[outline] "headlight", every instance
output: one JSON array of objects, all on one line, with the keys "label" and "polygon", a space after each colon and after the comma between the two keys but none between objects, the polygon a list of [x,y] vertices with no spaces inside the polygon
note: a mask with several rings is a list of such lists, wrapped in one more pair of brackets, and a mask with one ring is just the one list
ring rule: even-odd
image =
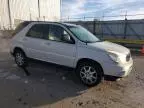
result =
[{"label": "headlight", "polygon": [[113,61],[118,63],[119,61],[119,56],[116,54],[112,52],[108,52],[109,57],[110,57]]}]

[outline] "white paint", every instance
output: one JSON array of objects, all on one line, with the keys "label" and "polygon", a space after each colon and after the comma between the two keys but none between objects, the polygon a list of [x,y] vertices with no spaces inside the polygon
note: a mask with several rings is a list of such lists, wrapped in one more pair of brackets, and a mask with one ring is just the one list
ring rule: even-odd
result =
[{"label": "white paint", "polygon": [[62,80],[66,80],[66,76],[65,78],[63,75]]},{"label": "white paint", "polygon": [[28,80],[25,80],[24,83],[27,84],[28,82]]}]

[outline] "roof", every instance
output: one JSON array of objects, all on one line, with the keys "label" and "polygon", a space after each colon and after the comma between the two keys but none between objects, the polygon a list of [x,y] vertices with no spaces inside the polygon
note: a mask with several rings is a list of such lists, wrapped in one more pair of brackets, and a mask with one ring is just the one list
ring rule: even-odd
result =
[{"label": "roof", "polygon": [[68,23],[61,23],[67,26],[76,26],[76,24]]},{"label": "roof", "polygon": [[45,21],[25,21],[22,23],[28,23],[37,22],[41,22],[52,23],[61,24],[67,26],[76,26],[76,24],[67,23],[61,22],[57,22]]}]

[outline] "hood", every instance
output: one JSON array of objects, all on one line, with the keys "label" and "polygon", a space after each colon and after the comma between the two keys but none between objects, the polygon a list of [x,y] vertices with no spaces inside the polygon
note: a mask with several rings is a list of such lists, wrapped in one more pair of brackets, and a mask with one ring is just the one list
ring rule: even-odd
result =
[{"label": "hood", "polygon": [[93,48],[97,48],[104,51],[112,51],[123,54],[128,54],[130,52],[129,49],[123,46],[110,42],[106,41],[101,41],[103,42],[89,43],[88,44],[89,46]]}]

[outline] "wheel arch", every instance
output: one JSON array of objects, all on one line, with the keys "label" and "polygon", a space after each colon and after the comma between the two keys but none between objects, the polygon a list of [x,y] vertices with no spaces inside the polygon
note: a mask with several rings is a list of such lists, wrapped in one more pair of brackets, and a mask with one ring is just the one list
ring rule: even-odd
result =
[{"label": "wheel arch", "polygon": [[14,55],[16,51],[22,51],[26,57],[26,55],[24,51],[21,47],[15,47],[13,51],[13,55]]},{"label": "wheel arch", "polygon": [[76,69],[80,63],[84,62],[88,62],[93,63],[100,67],[101,70],[103,75],[104,75],[104,71],[100,63],[94,60],[87,58],[82,58],[78,60],[76,65]]}]

